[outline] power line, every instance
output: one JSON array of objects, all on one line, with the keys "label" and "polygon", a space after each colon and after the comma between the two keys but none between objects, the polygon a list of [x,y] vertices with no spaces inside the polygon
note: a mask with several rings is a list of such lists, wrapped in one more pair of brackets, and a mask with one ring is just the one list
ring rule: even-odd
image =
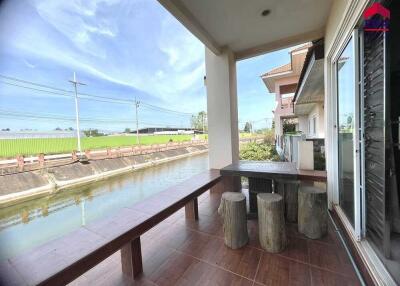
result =
[{"label": "power line", "polygon": [[36,83],[29,81],[24,80],[13,77],[7,76],[0,74],[0,77],[5,79],[19,82],[29,84],[38,86],[63,92],[71,93],[74,91],[70,90],[62,89],[47,85]]},{"label": "power line", "polygon": [[[45,119],[47,120],[49,119],[62,121],[75,122],[75,117],[59,116],[52,114],[47,113],[43,114],[27,113],[25,112],[23,113],[15,111],[8,111],[0,109],[0,116],[9,118],[10,117],[14,117],[24,119],[28,118],[33,119],[41,120]],[[128,119],[124,120],[125,119],[116,120],[112,118],[103,118],[85,117],[81,117],[79,121],[85,122],[104,123],[113,124],[128,123],[133,124],[133,121]],[[139,121],[139,123],[144,125],[161,126],[167,126],[165,125],[172,126],[164,122],[162,123],[142,121]],[[173,125],[174,127],[178,127],[178,125]]]},{"label": "power line", "polygon": [[[9,80],[40,87],[48,89],[52,89],[56,91],[52,91],[31,87],[27,86],[3,81],[0,81],[0,83],[6,84],[22,88],[34,90],[39,92],[43,92],[56,95],[60,95],[66,97],[73,97],[74,91],[70,90],[63,89],[52,86],[47,85],[25,80],[20,79],[0,74],[0,77]],[[104,96],[94,95],[86,93],[78,93],[82,99],[95,100],[103,102],[108,102],[124,104],[135,104],[135,102],[130,100],[118,98]],[[193,113],[184,112],[173,110],[147,103],[143,102],[142,101],[142,105],[146,106],[147,108],[152,109],[157,111],[166,112],[172,113],[177,115],[181,114],[184,115],[193,115]]]},{"label": "power line", "polygon": [[36,91],[43,92],[51,94],[60,95],[66,97],[72,97],[72,96],[67,94],[56,92],[40,89],[34,88],[12,83],[1,81],[0,82],[1,83],[9,85],[18,87],[32,90]]},{"label": "power line", "polygon": [[190,116],[195,115],[192,113],[182,112],[168,109],[166,108],[159,107],[154,105],[142,102],[142,105],[146,106],[147,108],[152,109],[158,111],[162,111],[174,113]]}]

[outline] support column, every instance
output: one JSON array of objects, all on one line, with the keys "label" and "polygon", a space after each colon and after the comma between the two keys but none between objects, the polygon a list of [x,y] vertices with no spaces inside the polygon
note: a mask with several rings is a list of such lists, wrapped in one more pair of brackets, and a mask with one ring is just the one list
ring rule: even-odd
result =
[{"label": "support column", "polygon": [[[206,70],[207,104],[208,129],[209,151],[209,164],[210,168],[220,169],[239,160],[239,143],[238,120],[237,97],[236,63],[233,52],[227,49],[223,51],[220,55],[216,55],[206,48],[205,56]],[[239,191],[241,186],[239,177],[232,180],[224,180],[231,182],[228,187],[226,181],[223,188],[227,191]]]}]

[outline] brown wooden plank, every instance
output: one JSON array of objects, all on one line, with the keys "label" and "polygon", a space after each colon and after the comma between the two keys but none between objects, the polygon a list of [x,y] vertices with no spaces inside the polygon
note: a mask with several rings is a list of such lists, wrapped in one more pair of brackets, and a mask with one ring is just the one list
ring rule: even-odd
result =
[{"label": "brown wooden plank", "polygon": [[133,240],[125,245],[121,249],[121,260],[122,270],[123,274],[133,279],[138,277],[143,271],[141,248],[140,237],[138,237]]},{"label": "brown wooden plank", "polygon": [[197,220],[198,220],[199,217],[198,212],[198,202],[197,198],[195,198],[185,205],[185,213],[186,219]]},{"label": "brown wooden plank", "polygon": [[315,181],[326,182],[327,180],[327,175],[326,171],[308,170],[298,170],[297,180],[306,180]]},{"label": "brown wooden plank", "polygon": [[102,221],[96,222],[43,245],[10,260],[17,270],[29,284],[42,285],[64,285],[72,281],[116,252],[166,218],[209,189],[221,180],[220,170],[210,170],[201,174],[197,175],[174,187],[153,196],[138,204],[123,209],[115,215]]}]

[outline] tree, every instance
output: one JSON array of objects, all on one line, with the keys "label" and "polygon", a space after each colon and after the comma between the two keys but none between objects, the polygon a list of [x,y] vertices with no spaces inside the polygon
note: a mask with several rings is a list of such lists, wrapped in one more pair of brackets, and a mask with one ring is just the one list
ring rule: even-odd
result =
[{"label": "tree", "polygon": [[191,122],[191,127],[194,129],[201,130],[204,132],[208,131],[207,130],[207,114],[205,111],[201,111],[196,115],[192,115]]},{"label": "tree", "polygon": [[84,133],[86,137],[95,137],[104,136],[105,134],[98,131],[98,129],[91,129],[87,130],[84,130],[83,133]]},{"label": "tree", "polygon": [[131,133],[131,129],[129,128],[125,128],[124,133]]},{"label": "tree", "polygon": [[252,130],[252,124],[250,122],[246,122],[244,128],[244,132],[250,133]]},{"label": "tree", "polygon": [[10,131],[10,128],[3,128],[5,129],[1,129],[1,131]]}]

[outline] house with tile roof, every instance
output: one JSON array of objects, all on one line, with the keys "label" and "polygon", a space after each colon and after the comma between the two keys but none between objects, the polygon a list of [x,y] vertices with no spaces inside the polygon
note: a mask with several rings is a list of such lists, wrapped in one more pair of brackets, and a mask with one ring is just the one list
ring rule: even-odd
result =
[{"label": "house with tile roof", "polygon": [[311,43],[306,43],[295,48],[290,51],[290,62],[284,65],[275,68],[261,75],[261,78],[268,89],[269,93],[274,93],[276,103],[274,111],[273,109],[275,128],[275,139],[278,152],[283,153],[284,145],[284,127],[285,122],[289,122],[295,124],[296,128],[296,131],[300,131],[300,127],[298,118],[294,112],[293,98],[298,87],[298,84],[306,56],[308,51],[311,46]]}]

